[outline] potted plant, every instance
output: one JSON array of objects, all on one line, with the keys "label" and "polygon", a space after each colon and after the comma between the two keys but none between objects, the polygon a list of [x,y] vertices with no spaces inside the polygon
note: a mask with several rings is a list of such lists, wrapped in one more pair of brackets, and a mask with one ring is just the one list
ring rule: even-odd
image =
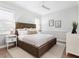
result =
[{"label": "potted plant", "polygon": [[76,31],[78,24],[77,22],[73,22],[72,26],[73,26],[72,32],[73,34],[78,33]]}]

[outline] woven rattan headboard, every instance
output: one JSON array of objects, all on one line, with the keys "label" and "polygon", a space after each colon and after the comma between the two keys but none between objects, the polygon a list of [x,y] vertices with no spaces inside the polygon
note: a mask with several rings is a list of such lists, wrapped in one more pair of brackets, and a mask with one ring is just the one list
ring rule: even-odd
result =
[{"label": "woven rattan headboard", "polygon": [[36,28],[36,24],[32,24],[26,23],[16,22],[16,29],[28,28]]},{"label": "woven rattan headboard", "polygon": [[[36,24],[32,24],[26,23],[16,22],[16,29],[17,29],[29,28],[36,28]],[[18,34],[17,30],[15,32],[16,35],[18,35]]]}]

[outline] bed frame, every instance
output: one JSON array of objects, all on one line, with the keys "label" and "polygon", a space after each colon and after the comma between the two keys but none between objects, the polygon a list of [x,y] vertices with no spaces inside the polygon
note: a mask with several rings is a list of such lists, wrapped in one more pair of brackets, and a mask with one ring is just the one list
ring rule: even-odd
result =
[{"label": "bed frame", "polygon": [[[52,48],[52,45],[53,47],[56,43],[56,38],[54,38],[52,39],[39,47],[37,47],[31,44],[29,44],[25,42],[18,40],[17,43],[18,47],[19,47],[28,52],[34,56],[36,57],[40,57],[46,52],[50,49]],[[29,27],[33,28],[36,28],[36,25],[34,24],[29,24],[20,23],[16,23],[16,29],[22,28],[31,28]],[[18,36],[17,32],[16,33]],[[19,25],[20,25],[20,26],[19,27]],[[24,24],[24,27],[23,26]],[[28,24],[28,27],[27,26]],[[30,27],[30,25],[31,25],[31,26]],[[22,26],[22,27],[21,28],[21,26]]]},{"label": "bed frame", "polygon": [[26,51],[30,53],[36,57],[40,57],[46,52],[54,45],[56,44],[56,38],[55,38],[51,40],[42,45],[43,46],[37,47],[35,46],[22,41],[18,40],[18,46]]}]

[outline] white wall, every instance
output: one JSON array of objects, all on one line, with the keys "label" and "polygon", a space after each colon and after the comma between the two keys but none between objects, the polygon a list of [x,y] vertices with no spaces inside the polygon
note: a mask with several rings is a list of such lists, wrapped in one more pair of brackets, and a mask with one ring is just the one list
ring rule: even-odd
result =
[{"label": "white wall", "polygon": [[77,30],[79,34],[79,4],[78,6],[78,29]]},{"label": "white wall", "polygon": [[[60,31],[66,31],[66,32],[70,31],[71,33],[72,29],[72,22],[75,21],[73,20],[78,21],[78,7],[76,6],[71,8],[70,8],[59,11],[52,13],[50,13],[46,15],[42,16],[42,22],[41,20],[42,23],[41,28],[42,26],[42,30],[49,31],[55,31],[53,30]],[[61,20],[61,28],[55,28],[55,26],[51,27],[49,27],[49,21],[50,19],[54,19],[54,21],[57,20]]]},{"label": "white wall", "polygon": [[[17,11],[15,15],[17,16],[15,18],[16,18],[16,22],[33,23],[34,24],[35,23],[35,18],[39,18],[40,19],[40,16],[36,14],[29,12],[26,10],[26,11],[22,11],[22,10],[21,11]],[[22,11],[22,12],[21,11]]]}]

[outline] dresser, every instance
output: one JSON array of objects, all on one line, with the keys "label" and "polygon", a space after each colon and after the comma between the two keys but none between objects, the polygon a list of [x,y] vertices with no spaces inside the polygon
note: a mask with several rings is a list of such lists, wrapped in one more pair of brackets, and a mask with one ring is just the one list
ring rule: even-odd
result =
[{"label": "dresser", "polygon": [[66,55],[68,55],[68,53],[78,56],[79,56],[79,34],[77,34],[67,33],[66,38]]}]

